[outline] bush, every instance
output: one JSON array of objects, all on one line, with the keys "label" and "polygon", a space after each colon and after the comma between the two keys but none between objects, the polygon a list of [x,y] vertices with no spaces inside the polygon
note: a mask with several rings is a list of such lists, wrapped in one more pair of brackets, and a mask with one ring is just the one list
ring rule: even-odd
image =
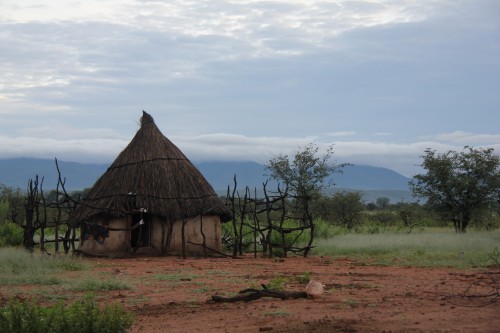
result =
[{"label": "bush", "polygon": [[[249,225],[253,225],[253,221],[247,220],[243,226],[242,231],[241,229],[243,235],[242,240],[243,245],[244,243],[243,250],[246,251],[252,251],[253,247],[254,237],[254,230]],[[222,229],[222,233],[225,239],[224,245],[228,248],[232,247],[234,243],[234,236],[235,238],[232,222],[228,222],[221,225]],[[238,232],[240,232],[240,220],[237,223]],[[257,239],[261,238],[261,234],[257,234]]]},{"label": "bush", "polygon": [[23,244],[23,229],[16,224],[9,222],[0,223],[0,247],[7,246],[18,246]]},{"label": "bush", "polygon": [[71,306],[65,306],[62,302],[52,306],[45,307],[26,302],[13,301],[5,307],[0,309],[0,332],[21,333],[27,332],[46,333],[63,333],[67,332],[80,333],[118,333],[125,332],[132,326],[132,315],[123,309],[120,304],[107,305],[100,307],[91,294],[82,300],[74,302]]},{"label": "bush", "polygon": [[7,221],[7,218],[9,214],[9,202],[5,199],[1,199],[0,197],[0,224],[2,224]]},{"label": "bush", "polygon": [[372,223],[374,223],[383,226],[392,226],[396,225],[399,221],[400,219],[399,214],[396,213],[396,212],[384,210],[385,211],[378,211],[368,215],[368,220]]},{"label": "bush", "polygon": [[329,223],[326,221],[322,219],[316,219],[314,222],[315,226],[314,235],[315,238],[319,238],[326,239],[333,237],[335,234],[335,230],[333,226]]}]

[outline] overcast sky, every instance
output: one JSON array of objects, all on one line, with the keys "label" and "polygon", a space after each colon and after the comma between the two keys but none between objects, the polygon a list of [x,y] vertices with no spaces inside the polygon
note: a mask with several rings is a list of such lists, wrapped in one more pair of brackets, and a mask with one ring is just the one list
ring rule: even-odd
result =
[{"label": "overcast sky", "polygon": [[132,0],[1,0],[0,5],[0,159],[23,156],[95,163],[111,163],[137,131],[142,109],[151,114],[160,130],[192,160],[251,160],[262,162],[279,153],[289,153],[311,142],[323,147],[334,144],[335,161],[388,167],[408,176],[419,172],[420,156],[428,146],[439,151],[460,150],[465,146],[500,148],[500,0],[362,0],[358,1],[272,0],[267,1],[237,0],[150,1]]}]

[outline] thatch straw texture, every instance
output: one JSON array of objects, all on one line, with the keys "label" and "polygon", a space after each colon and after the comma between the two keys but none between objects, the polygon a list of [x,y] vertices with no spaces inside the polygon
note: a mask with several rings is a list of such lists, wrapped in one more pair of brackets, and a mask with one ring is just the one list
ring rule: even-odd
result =
[{"label": "thatch straw texture", "polygon": [[219,215],[223,221],[230,218],[231,213],[199,171],[177,147],[161,133],[150,114],[143,112],[140,128],[130,143],[119,155],[109,168],[97,181],[75,212],[75,216],[78,221],[88,220],[97,215],[115,217],[123,216],[132,209],[145,208],[149,213],[172,221],[202,214],[209,215]]}]

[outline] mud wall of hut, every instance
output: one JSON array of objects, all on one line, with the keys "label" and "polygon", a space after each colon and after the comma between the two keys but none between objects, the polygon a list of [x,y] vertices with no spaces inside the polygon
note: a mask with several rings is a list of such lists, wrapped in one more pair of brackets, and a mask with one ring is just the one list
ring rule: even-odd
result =
[{"label": "mud wall of hut", "polygon": [[92,225],[106,227],[109,229],[123,229],[121,230],[110,230],[107,237],[100,242],[96,239],[85,239],[82,237],[79,250],[83,253],[91,255],[114,257],[122,257],[134,254],[154,255],[169,254],[173,254],[177,255],[182,253],[182,233],[184,232],[186,254],[191,255],[204,254],[204,246],[217,251],[222,251],[221,230],[220,218],[217,216],[208,216],[204,215],[175,221],[171,229],[170,245],[165,249],[165,253],[162,252],[162,244],[166,244],[169,230],[168,226],[169,222],[157,217],[153,217],[149,223],[151,223],[149,228],[150,236],[150,243],[139,247],[135,251],[131,244],[131,222],[125,218],[109,220],[97,218],[92,221]]}]

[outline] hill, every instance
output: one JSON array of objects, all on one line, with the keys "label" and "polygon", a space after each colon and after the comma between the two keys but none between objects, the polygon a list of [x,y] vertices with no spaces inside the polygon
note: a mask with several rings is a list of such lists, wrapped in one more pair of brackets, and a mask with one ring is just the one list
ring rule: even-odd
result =
[{"label": "hill", "polygon": [[[412,195],[409,189],[408,183],[410,179],[390,169],[363,165],[351,165],[344,168],[342,173],[335,173],[328,182],[334,185],[326,189],[329,194],[339,191],[362,191],[365,202],[373,202],[380,197],[388,197],[392,203],[403,202],[413,202],[417,200]],[[232,190],[234,174],[237,178],[238,190],[242,193],[247,185],[252,189],[256,188],[259,196],[261,192],[262,184],[269,178],[265,175],[269,173],[264,166],[255,162],[203,162],[196,165],[199,169],[212,185],[217,192],[222,195],[226,195],[228,184]],[[268,189],[272,189],[276,188],[276,182],[269,181]]]},{"label": "hill", "polygon": [[[365,201],[370,202],[381,196],[388,197],[393,203],[401,201],[415,201],[409,192],[408,183],[410,179],[390,169],[363,165],[346,166],[341,173],[335,173],[330,180],[334,185],[328,192],[343,190],[357,190],[363,192]],[[233,179],[236,174],[239,190],[243,192],[246,186],[252,189],[257,188],[258,191],[262,189],[262,185],[268,178],[264,165],[254,162],[216,161],[218,162],[199,162],[195,164],[217,192],[223,195],[226,193],[228,185],[233,186]],[[57,173],[55,160],[26,158],[0,160],[0,183],[12,187],[26,188],[28,180],[36,175],[44,178],[44,189],[50,189],[55,188],[57,181]],[[58,161],[62,176],[66,178],[66,189],[71,190],[79,190],[89,187],[105,172],[109,165],[101,164],[84,164],[72,162]],[[269,181],[268,189],[273,189],[277,186],[275,182]]]},{"label": "hill", "polygon": [[[26,188],[29,179],[33,179],[37,174],[40,180],[44,176],[43,185],[43,189],[55,189],[58,177],[55,160],[47,159],[25,158],[16,158],[14,159],[8,159],[0,160],[0,183],[12,187]],[[96,164],[84,164],[73,162],[58,161],[62,177],[66,179],[66,190],[80,190],[92,186],[95,181],[106,171],[108,165]]]},{"label": "hill", "polygon": [[[358,190],[408,190],[408,182],[410,179],[390,169],[378,167],[359,165],[351,165],[344,168],[342,173],[337,173],[332,176],[331,180],[337,188],[346,188]],[[262,187],[261,185],[268,177],[264,176],[269,173],[264,166],[255,162],[203,162],[196,164],[200,170],[211,183],[215,189],[222,189],[226,188],[228,184],[232,185],[234,176],[236,173],[239,187]]]}]

